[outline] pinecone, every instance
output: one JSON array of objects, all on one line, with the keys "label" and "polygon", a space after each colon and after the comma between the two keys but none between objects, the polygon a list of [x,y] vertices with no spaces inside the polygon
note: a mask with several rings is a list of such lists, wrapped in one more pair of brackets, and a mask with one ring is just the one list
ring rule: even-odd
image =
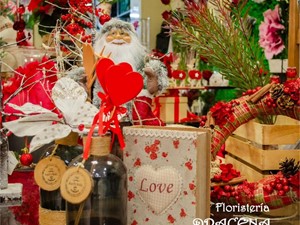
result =
[{"label": "pinecone", "polygon": [[271,98],[275,100],[279,98],[283,93],[283,85],[281,84],[277,84],[273,86],[270,90]]},{"label": "pinecone", "polygon": [[282,95],[277,99],[276,103],[277,102],[278,107],[284,110],[292,108],[294,105],[294,103],[290,96],[286,95]]},{"label": "pinecone", "polygon": [[286,158],[284,162],[279,163],[280,167],[279,168],[283,175],[288,178],[291,176],[295,175],[300,169],[300,162],[299,160],[296,164],[294,158],[290,159],[288,159]]}]

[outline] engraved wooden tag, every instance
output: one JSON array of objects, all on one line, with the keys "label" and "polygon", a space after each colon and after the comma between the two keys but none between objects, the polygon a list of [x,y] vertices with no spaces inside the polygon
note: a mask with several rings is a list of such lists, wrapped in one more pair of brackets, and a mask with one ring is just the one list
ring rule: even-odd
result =
[{"label": "engraved wooden tag", "polygon": [[63,160],[56,156],[51,156],[53,157],[48,157],[43,159],[38,162],[35,168],[34,173],[34,177],[35,181],[39,186],[41,188],[48,191],[53,191],[59,188],[60,187],[61,179],[67,168]]},{"label": "engraved wooden tag", "polygon": [[67,201],[74,204],[78,204],[82,202],[86,199],[87,199],[92,190],[93,186],[93,181],[91,175],[86,169],[79,167],[70,167],[65,173],[62,178],[60,189],[62,197]]}]

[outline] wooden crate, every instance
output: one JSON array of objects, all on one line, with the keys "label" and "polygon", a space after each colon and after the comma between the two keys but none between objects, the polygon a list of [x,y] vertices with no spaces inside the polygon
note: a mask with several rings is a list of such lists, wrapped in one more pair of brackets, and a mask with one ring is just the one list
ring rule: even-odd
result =
[{"label": "wooden crate", "polygon": [[236,129],[234,134],[240,137],[248,140],[260,145],[280,145],[295,144],[300,138],[300,121],[295,120],[291,118],[283,116],[278,116],[275,124],[271,125],[261,124],[252,120]]},{"label": "wooden crate", "polygon": [[257,181],[268,175],[276,173],[279,169],[279,163],[288,158],[295,158],[296,160],[300,160],[300,149],[286,149],[286,147],[291,147],[299,141],[300,137],[300,126],[298,121],[284,117],[279,117],[276,125],[268,125],[260,124],[254,121],[252,121],[239,127],[226,141],[226,150],[228,154],[226,157],[226,163],[232,163],[236,169],[240,171],[242,175],[246,176],[248,181]]}]

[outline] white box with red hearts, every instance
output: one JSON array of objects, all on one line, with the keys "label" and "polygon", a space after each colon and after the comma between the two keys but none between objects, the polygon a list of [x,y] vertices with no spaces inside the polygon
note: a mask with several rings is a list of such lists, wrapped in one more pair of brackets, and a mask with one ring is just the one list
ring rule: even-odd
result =
[{"label": "white box with red hearts", "polygon": [[161,127],[139,126],[123,127],[126,146],[124,150],[124,162],[128,171],[128,225],[164,225],[168,224],[181,225],[186,225],[193,224],[193,220],[197,218],[203,219],[210,218],[210,131],[206,129],[202,129],[189,127]]}]

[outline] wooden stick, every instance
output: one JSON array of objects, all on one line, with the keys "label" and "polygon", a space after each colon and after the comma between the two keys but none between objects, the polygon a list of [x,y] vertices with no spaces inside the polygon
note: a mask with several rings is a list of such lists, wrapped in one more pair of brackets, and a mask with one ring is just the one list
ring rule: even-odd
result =
[{"label": "wooden stick", "polygon": [[256,103],[262,98],[263,98],[265,94],[269,92],[273,85],[273,83],[269,83],[271,84],[268,84],[263,87],[255,93],[250,96],[249,95],[248,101],[250,101],[250,102],[255,104]]}]

